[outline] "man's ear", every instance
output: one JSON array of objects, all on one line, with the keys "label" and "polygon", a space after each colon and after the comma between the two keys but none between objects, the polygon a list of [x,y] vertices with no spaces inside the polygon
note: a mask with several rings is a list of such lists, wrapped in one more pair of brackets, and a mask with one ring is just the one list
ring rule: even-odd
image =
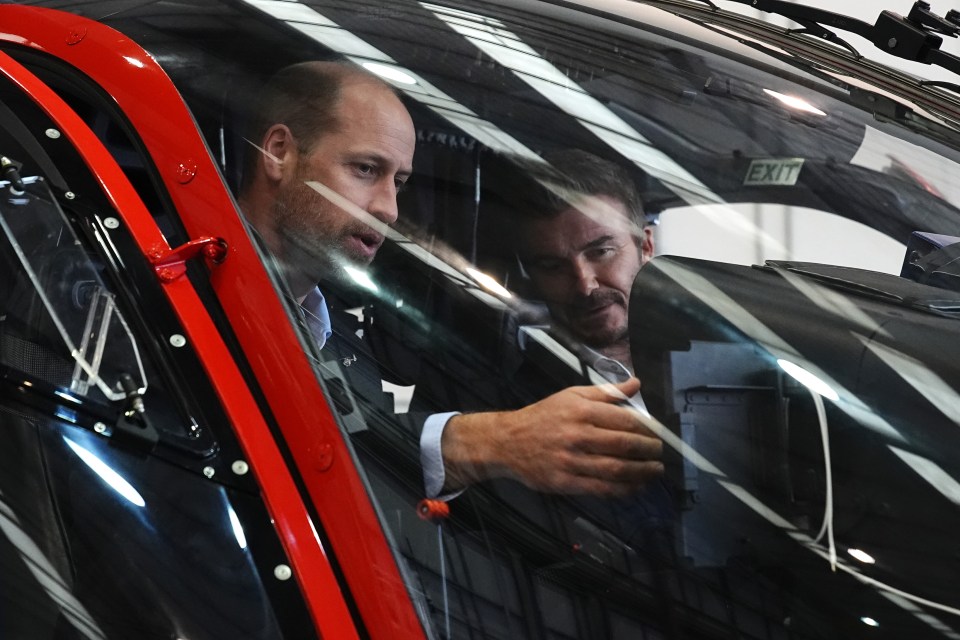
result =
[{"label": "man's ear", "polygon": [[264,136],[263,143],[261,150],[264,169],[266,176],[272,181],[281,182],[284,176],[295,170],[297,158],[297,151],[296,142],[290,129],[285,124],[275,124],[268,129]]},{"label": "man's ear", "polygon": [[641,263],[643,265],[654,257],[655,248],[654,243],[653,230],[651,226],[647,226],[642,229],[642,233],[639,237],[639,244]]}]

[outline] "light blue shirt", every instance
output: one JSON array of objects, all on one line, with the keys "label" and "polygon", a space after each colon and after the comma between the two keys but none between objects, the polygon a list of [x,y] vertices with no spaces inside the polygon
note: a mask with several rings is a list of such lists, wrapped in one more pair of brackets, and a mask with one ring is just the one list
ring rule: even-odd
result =
[{"label": "light blue shirt", "polygon": [[326,342],[332,334],[332,327],[328,308],[324,297],[319,288],[314,288],[304,299],[300,306],[303,311],[307,327],[317,344],[318,348],[322,349]]}]

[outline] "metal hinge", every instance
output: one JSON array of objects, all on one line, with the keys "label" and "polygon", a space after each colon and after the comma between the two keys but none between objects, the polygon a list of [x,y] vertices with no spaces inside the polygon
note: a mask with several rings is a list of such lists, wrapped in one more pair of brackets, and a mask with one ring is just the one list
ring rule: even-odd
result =
[{"label": "metal hinge", "polygon": [[221,264],[227,256],[227,244],[222,238],[204,237],[186,243],[176,248],[167,250],[159,249],[151,252],[148,256],[159,279],[164,283],[174,282],[185,274],[187,261],[201,254],[214,264]]}]

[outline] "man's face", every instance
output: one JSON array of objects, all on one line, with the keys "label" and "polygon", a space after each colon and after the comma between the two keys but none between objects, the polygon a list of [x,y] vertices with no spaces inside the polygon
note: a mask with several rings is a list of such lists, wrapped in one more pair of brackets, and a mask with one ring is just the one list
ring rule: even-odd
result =
[{"label": "man's face", "polygon": [[629,224],[625,205],[611,196],[591,196],[576,208],[570,208],[553,217],[526,220],[522,223],[520,255],[533,284],[551,312],[552,318],[585,344],[595,348],[604,348],[626,338],[628,330],[627,316],[630,293],[634,279],[643,263],[653,256],[652,234],[649,229],[641,230]]},{"label": "man's face", "polygon": [[415,131],[411,118],[398,98],[386,89],[371,82],[360,81],[345,84],[337,109],[338,130],[322,135],[306,153],[292,153],[289,162],[296,163],[285,168],[288,177],[282,182],[274,205],[275,227],[285,261],[314,282],[325,276],[333,275],[343,266],[365,266],[371,262],[384,239],[383,230],[397,220],[397,192],[410,175],[415,142]]}]

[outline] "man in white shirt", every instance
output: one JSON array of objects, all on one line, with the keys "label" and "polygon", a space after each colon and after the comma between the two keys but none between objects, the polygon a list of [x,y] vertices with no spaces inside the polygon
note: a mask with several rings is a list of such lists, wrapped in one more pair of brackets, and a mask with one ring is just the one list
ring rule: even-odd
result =
[{"label": "man in white shirt", "polygon": [[[573,150],[546,157],[556,180],[547,179],[549,196],[540,204],[516,216],[515,244],[535,297],[546,303],[555,329],[565,333],[591,367],[608,381],[627,380],[615,386],[626,397],[634,397],[640,405],[638,380],[633,379],[627,318],[631,287],[642,265],[654,256],[652,231],[646,224],[634,182],[621,167],[585,152]],[[661,443],[645,428],[641,412],[612,404],[611,389],[600,386],[570,387],[518,411],[458,415],[450,418],[441,436],[444,477],[428,488],[428,494],[454,492],[480,480],[502,476],[516,478],[532,488],[546,492],[625,496],[662,474]],[[421,445],[422,455],[428,452],[432,424],[428,422]]]}]

